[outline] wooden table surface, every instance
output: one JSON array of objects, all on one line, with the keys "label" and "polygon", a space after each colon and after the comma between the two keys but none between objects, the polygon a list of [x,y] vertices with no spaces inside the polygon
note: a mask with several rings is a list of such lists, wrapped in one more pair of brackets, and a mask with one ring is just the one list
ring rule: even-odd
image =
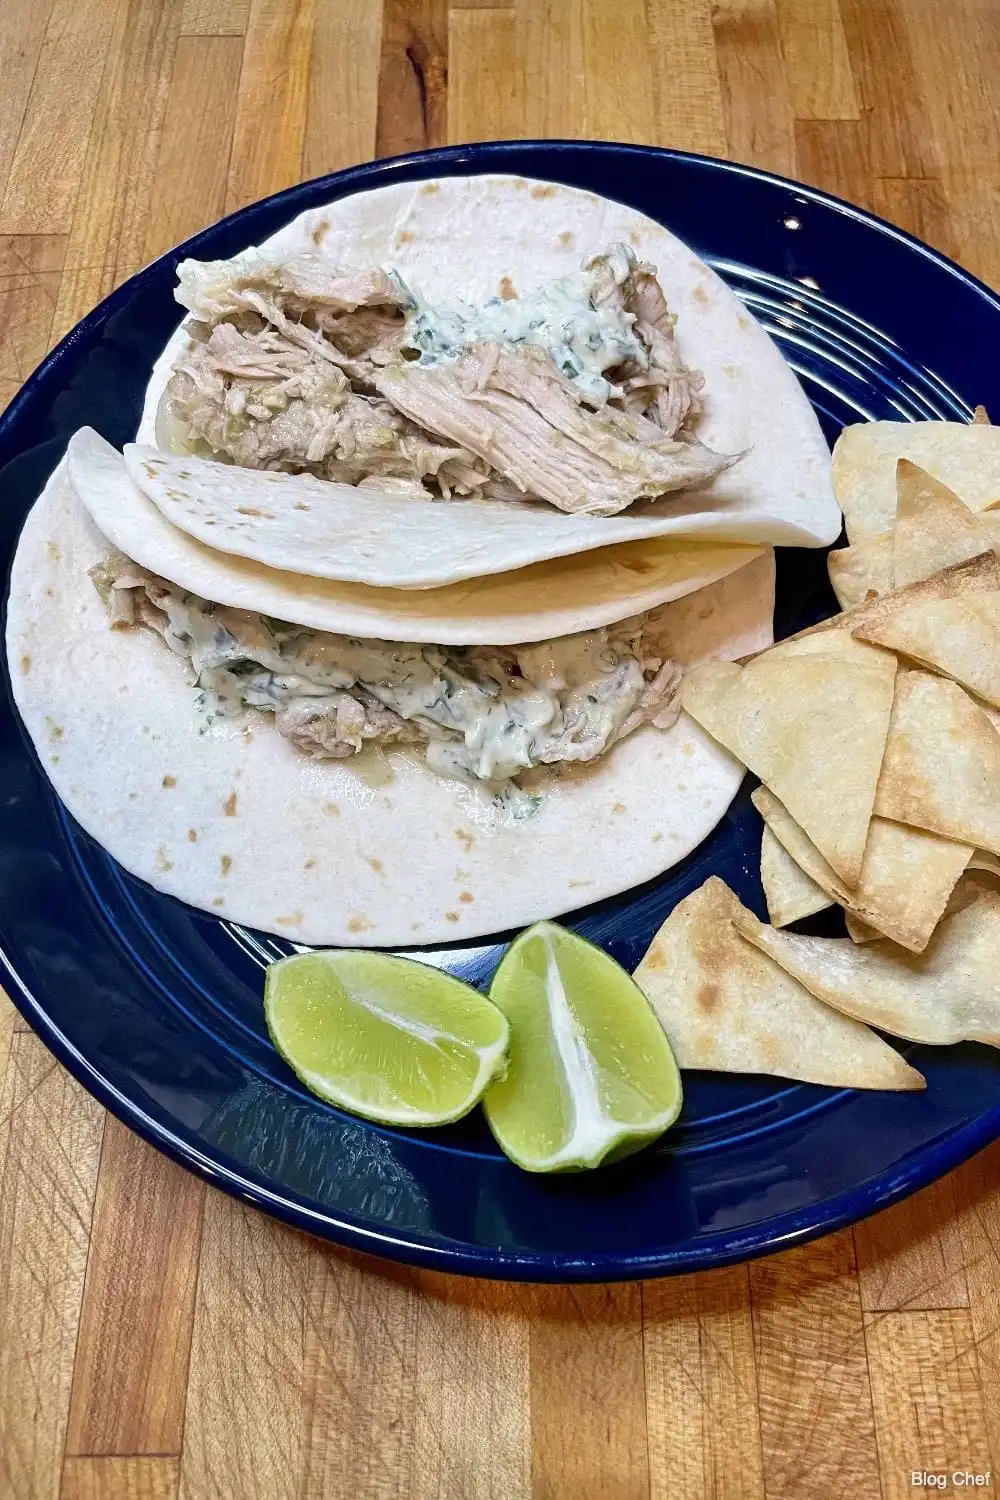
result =
[{"label": "wooden table surface", "polygon": [[[912,1472],[1000,1471],[1000,1148],[993,1148],[916,1198],[864,1224],[751,1266],[642,1285],[533,1289],[453,1279],[365,1259],[312,1241],[205,1187],[136,1140],[71,1081],[0,995],[0,1498],[253,1500],[634,1500],[824,1500],[908,1495]],[[466,0],[63,0],[0,2],[0,403],[8,399],[50,346],[105,293],[155,255],[223,213],[290,183],[368,158],[440,142],[516,136],[593,136],[692,148],[794,175],[878,210],[1000,286],[1000,3],[996,0]]]}]

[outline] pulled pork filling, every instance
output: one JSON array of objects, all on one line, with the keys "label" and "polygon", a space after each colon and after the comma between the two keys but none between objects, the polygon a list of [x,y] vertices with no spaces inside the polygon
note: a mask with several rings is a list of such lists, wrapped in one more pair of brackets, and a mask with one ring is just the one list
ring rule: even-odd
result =
[{"label": "pulled pork filling", "polygon": [[738,458],[715,453],[696,439],[702,377],[684,366],[674,338],[674,322],[655,274],[626,244],[585,260],[582,272],[516,296],[512,289],[477,306],[432,307],[390,270],[344,273],[319,254],[277,263],[252,250],[227,262],[182,262],[176,296],[192,315],[186,326],[192,343],[175,365],[156,418],[160,447],[219,457],[246,467],[286,469],[352,484],[410,480],[443,497],[474,494],[541,499],[565,511],[612,515],[637,500],[707,483]]},{"label": "pulled pork filling", "polygon": [[91,575],[116,627],[147,626],[192,667],[206,720],[238,715],[248,707],[272,712],[278,731],[307,755],[341,760],[357,754],[366,743],[424,745],[429,766],[438,773],[500,790],[534,765],[594,761],[619,740],[647,722],[666,729],[678,718],[681,673],[674,663],[643,652],[644,615],[613,626],[523,647],[452,647],[362,640],[309,629],[206,601],[158,578],[120,555],[110,555]]}]

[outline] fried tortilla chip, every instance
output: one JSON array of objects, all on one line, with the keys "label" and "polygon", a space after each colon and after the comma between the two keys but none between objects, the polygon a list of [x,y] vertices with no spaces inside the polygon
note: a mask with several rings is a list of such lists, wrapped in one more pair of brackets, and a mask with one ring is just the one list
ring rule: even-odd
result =
[{"label": "fried tortilla chip", "polygon": [[720,879],[713,877],[681,902],[663,924],[633,976],[652,1004],[681,1067],[741,1073],[764,1073],[839,1087],[914,1089],[924,1087],[924,1079],[872,1031],[821,1003],[779,967],[740,937],[733,924],[737,917],[755,920]]},{"label": "fried tortilla chip", "polygon": [[972,419],[972,425],[990,425],[990,420],[986,407],[980,404],[975,407]]},{"label": "fried tortilla chip", "polygon": [[924,422],[876,422],[846,426],[835,446],[832,459],[832,476],[835,495],[843,510],[848,538],[852,544],[892,528],[896,513],[896,464],[901,457],[910,460],[947,486],[973,511],[980,511],[992,501],[1000,500],[1000,429],[987,425],[928,421]]},{"label": "fried tortilla chip", "polygon": [[764,786],[753,792],[752,799],[770,829],[796,863],[824,891],[854,916],[913,952],[923,951],[946,907],[950,895],[974,854],[971,847],[878,817],[871,819],[860,880],[856,889],[849,891],[778,799]]},{"label": "fried tortilla chip", "polygon": [[798,865],[766,823],[762,834],[760,874],[771,922],[776,927],[782,927],[834,905],[833,899]]},{"label": "fried tortilla chip", "polygon": [[739,932],[810,990],[813,995],[846,1014],[900,1037],[927,1044],[946,1045],[969,1039],[1000,1047],[1000,893],[979,889],[970,904],[943,919],[923,955],[911,955],[885,939],[859,946],[848,939],[826,939],[778,931],[763,924],[742,907],[732,919]]},{"label": "fried tortilla chip", "polygon": [[852,545],[830,552],[827,561],[829,579],[841,608],[846,610],[872,597],[879,597],[891,592],[893,588],[893,532],[887,531],[876,536],[865,538]]},{"label": "fried tortilla chip", "polygon": [[973,595],[911,604],[884,619],[858,628],[857,637],[901,653],[968,688],[993,706],[1000,708],[1000,590]]},{"label": "fried tortilla chip", "polygon": [[1000,737],[987,715],[957,683],[922,671],[899,670],[891,721],[875,802],[876,814],[1000,855]]},{"label": "fried tortilla chip", "polygon": [[902,587],[927,578],[937,571],[993,549],[993,539],[989,530],[949,488],[923,469],[903,457],[897,464],[897,507],[893,539],[892,570],[894,587]]},{"label": "fried tortilla chip", "polygon": [[862,944],[878,940],[884,936],[878,930],[862,920],[849,911],[845,911],[844,916],[848,933],[851,940],[857,944]]},{"label": "fried tortilla chip", "polygon": [[870,646],[866,655],[857,654],[858,643],[841,632],[781,643],[742,668],[733,663],[715,662],[696,667],[687,677],[682,688],[682,705],[701,726],[761,779],[785,805],[843,881],[854,887],[859,878],[891,710],[896,662],[890,654]]}]

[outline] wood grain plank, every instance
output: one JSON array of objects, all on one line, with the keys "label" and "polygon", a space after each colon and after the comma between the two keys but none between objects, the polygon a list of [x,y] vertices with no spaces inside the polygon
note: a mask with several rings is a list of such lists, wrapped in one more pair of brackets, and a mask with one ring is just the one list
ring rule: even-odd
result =
[{"label": "wood grain plank", "polygon": [[311,1256],[305,1307],[304,1387],[306,1446],[305,1500],[346,1500],[355,1496],[393,1497],[406,1494],[412,1476],[418,1301],[411,1272],[316,1248]]},{"label": "wood grain plank", "polygon": [[220,217],[224,211],[231,142],[243,55],[243,39],[233,35],[181,35],[174,56],[169,97],[162,132],[144,254],[150,260]]},{"label": "wood grain plank", "polygon": [[[642,0],[627,0],[612,7],[596,0],[581,5],[585,67],[582,83],[584,113],[581,132],[585,134],[634,142],[651,139],[656,133],[656,110],[661,104],[664,108],[663,123],[666,130],[677,124],[667,99],[656,87],[652,55],[657,46],[659,8],[648,10]],[[609,105],[612,98],[616,103],[615,122],[611,127]]]},{"label": "wood grain plank", "polygon": [[934,177],[941,164],[927,101],[917,74],[910,15],[918,7],[891,3],[870,4],[868,0],[838,0],[865,136],[866,149],[874,176],[894,178]]},{"label": "wood grain plank", "polygon": [[529,131],[521,102],[524,69],[519,47],[521,25],[512,9],[469,9],[451,10],[449,26],[449,63],[447,105],[447,135],[450,142],[512,138]]},{"label": "wood grain plank", "polygon": [[75,1363],[67,1440],[67,1454],[106,1455],[180,1454],[205,1185],[162,1156],[111,1117],[105,1127],[89,1259]]},{"label": "wood grain plank", "polygon": [[[8,403],[22,382],[47,353],[66,248],[66,236],[0,236],[0,410]],[[15,1011],[11,1024],[16,1030],[21,1023]]]},{"label": "wood grain plank", "polygon": [[797,120],[795,126],[797,174],[803,181],[867,208],[871,205],[872,189],[870,173],[864,152],[864,139],[861,125],[855,120]]},{"label": "wood grain plank", "polygon": [[774,0],[718,0],[713,9],[713,24],[728,149],[724,154],[773,172],[792,175],[795,169],[794,116],[784,64]]},{"label": "wood grain plank", "polygon": [[369,159],[374,151],[378,94],[381,0],[341,0],[336,4],[320,4],[316,17],[309,78],[307,121],[304,142],[302,176],[306,179]]},{"label": "wood grain plank", "polygon": [[388,156],[446,143],[448,120],[447,116],[449,20],[447,0],[384,0],[381,50],[378,80],[378,102],[375,156]]},{"label": "wood grain plank", "polygon": [[13,1036],[0,1103],[0,1414],[0,1494],[23,1500],[55,1500],[59,1492],[75,1345],[82,1297],[104,1113],[100,1106],[71,1079],[33,1035],[21,1033]]},{"label": "wood grain plank", "polygon": [[183,0],[180,24],[180,35],[196,36],[245,35],[251,0]]},{"label": "wood grain plank", "polygon": [[775,0],[786,73],[795,115],[800,121],[859,120],[860,110],[847,45],[837,0]]},{"label": "wood grain plank", "polygon": [[879,1474],[869,1376],[866,1364],[859,1290],[850,1231],[843,1231],[804,1247],[750,1265],[749,1272],[757,1371],[765,1488],[768,1500],[828,1500],[835,1495],[877,1495]]},{"label": "wood grain plank", "polygon": [[212,1191],[206,1195],[183,1444],[180,1494],[189,1500],[297,1500],[304,1467],[303,1334],[310,1255],[310,1241],[252,1209]]},{"label": "wood grain plank", "polygon": [[77,1457],[68,1459],[64,1467],[60,1500],[176,1500],[179,1481],[179,1460],[171,1457]]},{"label": "wood grain plank", "polygon": [[642,1285],[643,1338],[651,1500],[751,1500],[764,1496],[757,1386],[747,1268],[742,1266]]},{"label": "wood grain plank", "polygon": [[0,209],[0,233],[56,234],[69,232],[83,170],[85,154],[114,20],[114,7],[105,0],[55,0],[38,60],[38,65]]},{"label": "wood grain plank", "polygon": [[869,1312],[968,1307],[969,1302],[951,1177],[947,1177],[887,1210],[857,1224],[854,1229],[862,1307]]},{"label": "wood grain plank", "polygon": [[[573,1500],[586,1494],[588,1500],[648,1500],[650,1485],[646,1424],[640,1287],[622,1284],[588,1287],[536,1288],[529,1299],[531,1380],[530,1389],[534,1500]],[[568,1437],[567,1400],[572,1422],[572,1436]]]},{"label": "wood grain plank", "polygon": [[514,67],[506,93],[508,132],[514,137],[541,137],[559,135],[570,138],[591,134],[587,111],[588,91],[584,88],[589,60],[585,55],[584,16],[587,0],[567,6],[556,0],[517,0]]},{"label": "wood grain plank", "polygon": [[53,0],[29,0],[6,9],[0,29],[0,78],[4,82],[0,92],[0,195],[4,191],[24,118]]},{"label": "wood grain plank", "polygon": [[308,109],[310,60],[316,12],[316,0],[251,0],[228,180],[226,210],[231,211],[300,180]]},{"label": "wood grain plank", "polygon": [[123,0],[117,10],[89,140],[54,320],[53,337],[61,336],[108,291],[143,263],[161,126],[166,107],[179,14],[173,0]]},{"label": "wood grain plank", "polygon": [[[648,8],[647,41],[652,88],[653,115],[650,123],[646,106],[640,103],[640,111],[632,115],[629,139],[709,154],[726,155],[726,129],[718,58],[713,31],[711,0],[662,0]],[[607,27],[599,45],[615,46],[610,30],[614,23],[615,7],[599,7]],[[621,50],[625,70],[636,63],[629,53],[631,46],[644,51],[639,16],[640,35]],[[627,77],[623,71],[622,81],[627,91]],[[647,133],[652,122],[654,135]]]},{"label": "wood grain plank", "polygon": [[894,178],[875,177],[873,181],[871,205],[875,212],[930,244],[947,255],[958,258],[959,252],[952,221],[950,205],[942,184],[938,179]]},{"label": "wood grain plank", "polygon": [[18,1013],[4,992],[0,990],[0,1094],[2,1094],[10,1050],[14,1032],[14,1023]]},{"label": "wood grain plank", "polygon": [[980,1386],[986,1396],[984,1411],[992,1471],[1000,1471],[1000,1403],[996,1394],[1000,1389],[1000,1187],[1000,1143],[995,1143],[963,1165],[952,1175],[969,1297],[971,1323],[975,1343]]},{"label": "wood grain plank", "polygon": [[943,1473],[949,1478],[955,1469],[983,1474],[991,1467],[971,1316],[965,1309],[866,1315],[866,1334],[881,1471],[883,1500],[900,1500],[913,1494],[913,1471]]},{"label": "wood grain plank", "polygon": [[453,1496],[466,1500],[532,1500],[529,1328],[526,1293],[517,1286],[469,1281],[457,1285],[454,1278],[418,1272],[416,1282],[420,1295],[417,1349],[417,1391],[412,1500],[440,1500]]}]

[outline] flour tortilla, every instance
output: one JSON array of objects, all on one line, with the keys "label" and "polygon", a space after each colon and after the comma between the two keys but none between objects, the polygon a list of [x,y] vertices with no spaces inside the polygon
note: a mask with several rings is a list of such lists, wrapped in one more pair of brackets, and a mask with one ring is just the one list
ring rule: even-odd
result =
[{"label": "flour tortilla", "polygon": [[[7,650],[15,700],[49,779],[73,816],[130,872],[206,911],[305,943],[392,946],[449,942],[496,932],[581,906],[639,884],[669,868],[705,838],[728,807],[743,777],[742,767],[684,715],[668,732],[647,728],[629,737],[593,768],[539,776],[542,801],[534,816],[518,823],[497,812],[484,791],[435,776],[412,750],[389,754],[390,783],[372,786],[362,764],[313,760],[295,751],[264,715],[249,713],[243,723],[226,721],[202,733],[184,664],[148,631],[112,629],[88,573],[108,547],[76,498],[61,464],[26,521],[13,566],[8,609]],[[686,635],[686,656],[699,658],[698,640]],[[718,625],[710,618],[704,628],[718,639]]]},{"label": "flour tortilla", "polygon": [[[352,196],[300,215],[259,248],[276,259],[323,252],[340,268],[394,267],[429,300],[442,305],[494,296],[506,276],[519,291],[578,271],[583,258],[621,240],[657,267],[670,309],[677,317],[676,337],[683,360],[705,376],[705,412],[696,434],[720,453],[751,452],[705,491],[683,493],[657,504],[675,536],[802,546],[828,545],[840,532],[840,514],[831,488],[829,451],[815,415],[796,378],[773,343],[726,285],[674,235],[636,210],[572,187],[496,175],[481,175],[396,184]],[[156,409],[175,359],[188,344],[186,332],[179,328],[154,368],[137,440],[154,445]]]},{"label": "flour tortilla", "polygon": [[613,623],[693,592],[739,571],[739,579],[726,594],[733,615],[724,628],[744,624],[750,651],[771,643],[759,639],[759,622],[765,619],[769,630],[773,610],[774,554],[750,547],[664,541],[625,544],[433,590],[408,591],[311,578],[268,567],[205,546],[171,524],[130,480],[122,455],[90,429],[83,429],[70,440],[67,461],[71,485],[104,537],[134,561],[205,598],[321,630],[367,638],[468,645],[526,644]]}]

